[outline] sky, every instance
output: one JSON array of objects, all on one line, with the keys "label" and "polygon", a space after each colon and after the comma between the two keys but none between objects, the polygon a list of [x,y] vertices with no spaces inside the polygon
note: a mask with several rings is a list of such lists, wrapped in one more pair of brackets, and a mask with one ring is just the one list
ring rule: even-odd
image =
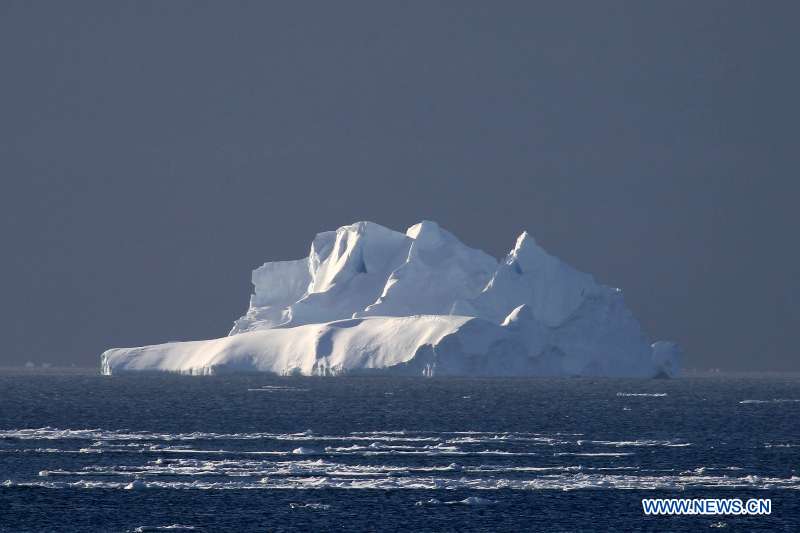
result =
[{"label": "sky", "polygon": [[652,339],[675,339],[685,347],[687,368],[735,370],[800,370],[795,332],[800,322],[800,255],[797,232],[800,73],[798,66],[800,4],[796,2],[640,1],[469,2],[465,1],[112,2],[4,0],[0,5],[0,340],[0,366],[26,363],[95,367],[104,348],[223,336],[248,305],[250,270],[267,261],[304,257],[315,233],[367,219],[402,231],[422,219],[436,220],[466,243],[501,258],[526,228],[547,250],[607,284],[624,288],[626,301]]}]

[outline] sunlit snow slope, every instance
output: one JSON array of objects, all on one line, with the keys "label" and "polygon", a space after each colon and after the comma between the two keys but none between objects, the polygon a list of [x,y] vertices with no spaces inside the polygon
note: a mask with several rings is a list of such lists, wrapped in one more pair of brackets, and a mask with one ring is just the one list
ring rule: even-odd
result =
[{"label": "sunlit snow slope", "polygon": [[315,236],[307,259],[266,263],[252,272],[254,290],[247,313],[236,321],[227,338],[108,350],[101,355],[102,372],[109,375],[127,371],[165,371],[192,374],[210,374],[235,371],[261,371],[284,375],[333,375],[374,372],[426,376],[456,375],[469,376],[675,376],[679,371],[680,348],[674,343],[661,341],[652,346],[624,302],[621,290],[597,284],[591,275],[580,272],[544,251],[526,231],[520,235],[513,250],[500,262],[481,251],[470,248],[433,222],[422,221],[403,234],[370,222],[360,222]]}]

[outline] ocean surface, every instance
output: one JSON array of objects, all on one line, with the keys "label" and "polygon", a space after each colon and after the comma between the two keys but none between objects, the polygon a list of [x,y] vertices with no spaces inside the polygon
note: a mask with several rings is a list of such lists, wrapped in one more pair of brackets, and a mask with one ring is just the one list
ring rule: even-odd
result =
[{"label": "ocean surface", "polygon": [[[187,377],[166,375],[113,376],[9,373],[0,376],[0,531],[149,531],[185,529],[199,531],[522,531],[597,531],[800,530],[800,378],[710,377],[671,380],[535,379],[278,378],[266,376]],[[640,499],[653,498],[772,498],[771,516],[644,517]]]}]

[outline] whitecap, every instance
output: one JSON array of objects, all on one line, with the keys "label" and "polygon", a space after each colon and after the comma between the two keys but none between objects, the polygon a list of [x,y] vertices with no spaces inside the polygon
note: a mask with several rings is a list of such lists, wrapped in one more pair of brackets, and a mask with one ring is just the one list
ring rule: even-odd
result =
[{"label": "whitecap", "polygon": [[299,447],[294,449],[293,449],[291,453],[297,455],[314,455],[320,453],[316,450],[311,448],[305,447]]},{"label": "whitecap", "polygon": [[[222,490],[277,489],[305,490],[316,489],[359,489],[382,490],[408,489],[423,490],[577,490],[586,489],[631,490],[684,490],[688,488],[704,488],[789,489],[800,490],[800,477],[782,478],[771,478],[756,476],[734,477],[702,475],[676,476],[672,475],[660,476],[587,473],[565,473],[561,474],[539,476],[529,479],[486,477],[465,477],[455,478],[420,476],[369,478],[345,478],[325,475],[304,477],[265,477],[257,482],[251,480],[221,481],[195,480],[190,482],[153,480],[146,483],[147,488],[187,490]],[[81,479],[73,482],[39,481],[3,482],[4,487],[39,487],[55,489],[81,488],[126,489],[131,483],[88,480]]]},{"label": "whitecap", "polygon": [[552,455],[557,456],[572,456],[595,457],[619,457],[636,455],[632,452],[557,452]]},{"label": "whitecap", "polygon": [[588,440],[578,440],[576,444],[581,445],[588,444],[600,446],[627,447],[684,447],[691,446],[691,443],[683,442],[676,440],[662,440],[642,439],[644,440],[620,441]]},{"label": "whitecap", "polygon": [[692,475],[693,476],[701,476],[705,475],[707,471],[707,467],[698,467],[694,469],[686,471],[682,471],[679,475],[684,476]]},{"label": "whitecap", "polygon": [[305,388],[301,388],[286,386],[274,386],[266,385],[259,388],[248,388],[247,390],[250,392],[307,392],[311,389]]},{"label": "whitecap", "polygon": [[491,505],[497,503],[497,501],[478,497],[472,496],[466,498],[462,500],[443,502],[447,505]]},{"label": "whitecap", "polygon": [[134,529],[134,533],[139,533],[157,531],[165,531],[188,530],[195,530],[196,528],[190,525],[172,524],[171,525],[161,526],[140,526]]},{"label": "whitecap", "polygon": [[785,403],[795,403],[800,402],[800,399],[775,399],[767,400],[749,399],[739,401],[739,404],[762,404]]},{"label": "whitecap", "polygon": [[137,490],[147,488],[147,487],[146,483],[139,479],[135,479],[123,487],[127,490]]},{"label": "whitecap", "polygon": [[290,503],[289,506],[293,509],[301,509],[322,510],[328,510],[331,506],[327,504],[317,503]]}]

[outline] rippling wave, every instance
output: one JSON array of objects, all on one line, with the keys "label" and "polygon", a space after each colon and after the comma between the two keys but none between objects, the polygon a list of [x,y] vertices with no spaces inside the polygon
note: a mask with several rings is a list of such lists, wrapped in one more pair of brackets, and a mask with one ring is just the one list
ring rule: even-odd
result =
[{"label": "rippling wave", "polygon": [[[254,432],[250,433],[166,433],[44,427],[0,430],[0,439],[18,446],[3,449],[3,453],[66,454],[113,454],[118,458],[98,464],[87,464],[78,469],[54,469],[38,471],[37,479],[11,479],[3,482],[4,487],[24,487],[102,489],[199,489],[203,490],[256,489],[413,489],[436,490],[470,489],[555,490],[600,489],[671,489],[729,487],[761,489],[800,489],[800,476],[785,478],[750,475],[711,474],[706,467],[687,472],[656,472],[637,466],[636,456],[641,449],[691,447],[694,443],[666,439],[592,440],[578,434],[515,432],[435,432],[398,430],[336,434]],[[415,458],[431,459],[462,456],[471,462],[421,463]],[[589,464],[553,464],[562,458],[591,459]],[[392,457],[391,464],[373,462],[376,457]],[[520,458],[534,459],[538,464],[518,465]],[[40,447],[57,441],[61,447]],[[484,458],[493,458],[491,463],[479,462]],[[299,442],[301,447],[289,448]]]}]

